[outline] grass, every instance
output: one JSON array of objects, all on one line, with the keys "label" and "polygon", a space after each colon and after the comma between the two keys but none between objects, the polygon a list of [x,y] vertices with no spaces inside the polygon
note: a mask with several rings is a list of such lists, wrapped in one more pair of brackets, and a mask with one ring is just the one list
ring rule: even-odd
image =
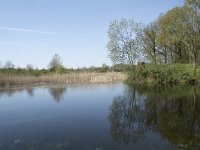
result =
[{"label": "grass", "polygon": [[128,82],[141,83],[161,84],[195,84],[200,83],[200,67],[197,67],[196,74],[196,76],[193,76],[193,69],[192,65],[188,64],[175,64],[161,65],[153,66],[155,65],[151,65],[147,64],[149,65],[137,66],[133,67],[128,73]]},{"label": "grass", "polygon": [[73,73],[57,74],[43,75],[39,76],[27,75],[16,75],[0,74],[0,86],[6,87],[18,85],[36,84],[55,83],[62,83],[66,84],[77,83],[109,83],[113,82],[122,81],[126,80],[126,75],[122,73],[118,72],[108,72],[106,73]]}]

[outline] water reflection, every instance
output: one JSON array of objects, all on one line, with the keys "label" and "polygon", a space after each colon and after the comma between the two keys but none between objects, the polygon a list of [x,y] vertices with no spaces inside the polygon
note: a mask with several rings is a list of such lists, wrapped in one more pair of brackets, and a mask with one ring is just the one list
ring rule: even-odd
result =
[{"label": "water reflection", "polygon": [[[0,149],[3,150],[7,149],[10,150],[52,150],[64,150],[68,149],[73,150],[81,149],[85,150],[106,149],[111,149],[120,150],[117,145],[113,143],[108,131],[109,127],[107,118],[108,108],[112,102],[113,97],[123,91],[124,86],[123,84],[101,85],[97,84],[95,85],[89,84],[91,85],[48,85],[25,88],[7,89],[0,89],[0,93],[3,95],[0,99]],[[6,93],[10,93],[14,93],[8,96]],[[61,102],[57,105],[55,101]],[[125,147],[126,150],[129,150],[129,147]],[[34,97],[29,97],[31,95]]]},{"label": "water reflection", "polygon": [[32,87],[28,87],[27,86],[26,91],[30,97],[34,97],[34,88]]},{"label": "water reflection", "polygon": [[144,106],[143,99],[144,101],[144,96],[139,94],[137,91],[130,89],[132,88],[127,88],[125,91],[124,95],[120,96],[114,98],[110,111],[110,114],[109,119],[111,123],[111,133],[114,140],[118,142],[122,141],[127,144],[136,140],[140,137],[144,135],[145,127],[145,117],[144,110],[145,112]]},{"label": "water reflection", "polygon": [[105,86],[109,88],[110,89],[114,90],[115,86],[112,85],[114,84],[76,84],[66,85],[58,84],[54,85],[50,84],[49,85],[39,86],[40,85],[33,86],[17,87],[5,88],[1,88],[0,86],[0,98],[3,96],[13,97],[18,93],[25,93],[29,95],[29,97],[34,97],[34,94],[35,90],[42,88],[45,90],[49,91],[48,92],[56,102],[60,102],[64,97],[64,95],[67,91],[67,89],[73,91],[78,90],[82,90],[95,91],[99,89],[100,89]]},{"label": "water reflection", "polygon": [[[31,97],[34,97],[34,93],[35,89],[40,88],[38,87],[28,86],[26,87],[18,87],[16,88],[0,89],[0,97],[4,95],[9,96],[7,97],[12,97],[16,94],[19,93],[23,93],[23,92],[28,94],[30,98]],[[66,86],[57,85],[53,86],[54,85],[50,85],[43,88],[48,89],[49,94],[51,95],[56,102],[60,102],[63,98],[64,94],[65,93],[67,88],[66,87]]]},{"label": "water reflection", "polygon": [[111,127],[111,134],[115,142],[122,143],[133,143],[145,136],[149,132],[153,132],[158,134],[165,139],[166,139],[172,144],[181,149],[200,149],[200,143],[199,145],[200,137],[200,87],[164,87],[132,86],[127,86],[125,90],[123,95],[115,97],[112,104],[110,108],[109,120]]},{"label": "water reflection", "polygon": [[59,103],[63,98],[64,96],[65,91],[66,93],[67,88],[62,86],[53,86],[49,88],[49,92],[52,97],[53,97],[55,101]]},{"label": "water reflection", "polygon": [[[200,149],[200,93],[200,87],[167,87],[131,86],[120,84],[106,85],[92,84],[87,85],[49,85],[37,87],[29,87],[10,89],[0,89],[0,107],[0,122],[1,126],[0,131],[0,149],[9,149],[9,145],[15,149],[17,144],[22,147],[18,149],[31,149],[31,144],[36,150],[42,147],[49,147],[43,143],[51,144],[52,149],[56,149],[56,145],[61,144],[63,147],[59,149],[81,149],[82,145],[86,145],[85,149],[94,149],[100,147],[104,149],[128,149],[126,150],[135,149],[185,149]],[[57,105],[54,103],[63,101]],[[109,114],[109,120],[106,118]],[[21,140],[18,144],[15,142]]]},{"label": "water reflection", "polygon": [[16,88],[10,88],[6,89],[8,88],[3,89],[5,88],[0,89],[0,98],[4,95],[8,96],[9,97],[13,97],[14,95],[14,94],[18,93],[22,93],[22,92],[26,91],[29,96],[32,97],[34,96],[34,87],[20,87]]}]

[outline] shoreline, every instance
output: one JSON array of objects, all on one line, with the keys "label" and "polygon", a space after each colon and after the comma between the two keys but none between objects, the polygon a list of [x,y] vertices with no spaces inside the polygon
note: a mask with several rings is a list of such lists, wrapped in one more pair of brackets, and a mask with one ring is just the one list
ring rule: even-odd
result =
[{"label": "shoreline", "polygon": [[147,64],[145,65],[135,66],[128,71],[128,77],[126,81],[127,83],[140,84],[146,84],[165,85],[199,85],[200,83],[200,66],[196,67],[196,74],[194,75],[193,69],[191,65],[189,64],[173,64],[159,65],[155,65]]}]

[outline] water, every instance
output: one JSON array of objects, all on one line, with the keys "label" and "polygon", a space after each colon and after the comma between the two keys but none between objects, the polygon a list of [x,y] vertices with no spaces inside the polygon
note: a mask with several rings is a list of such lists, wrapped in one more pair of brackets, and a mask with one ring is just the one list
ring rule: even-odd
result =
[{"label": "water", "polygon": [[200,149],[200,87],[172,87],[132,86],[119,83],[114,84],[102,84],[98,85],[93,84],[85,85],[52,85],[35,87],[19,88],[7,90],[0,89],[0,150],[130,150],[134,149],[139,150],[153,150],[157,149],[164,150],[172,149],[177,150],[191,150]]}]

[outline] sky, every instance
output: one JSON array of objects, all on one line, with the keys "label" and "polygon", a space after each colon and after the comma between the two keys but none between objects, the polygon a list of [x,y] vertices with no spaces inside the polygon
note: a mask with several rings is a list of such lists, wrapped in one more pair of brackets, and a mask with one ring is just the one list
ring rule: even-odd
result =
[{"label": "sky", "polygon": [[61,58],[64,66],[68,68],[74,68],[96,66],[100,66],[104,63],[111,65],[113,65],[108,57],[108,52],[106,48],[106,45],[108,41],[107,32],[108,27],[111,21],[123,18],[132,19],[137,22],[148,23],[156,19],[159,15],[176,6],[181,6],[184,0],[0,0],[0,61],[2,66],[9,60],[14,63],[15,66],[21,67],[25,67],[29,64],[31,64],[35,67],[40,68],[47,68],[50,61],[54,54],[58,54]]}]

